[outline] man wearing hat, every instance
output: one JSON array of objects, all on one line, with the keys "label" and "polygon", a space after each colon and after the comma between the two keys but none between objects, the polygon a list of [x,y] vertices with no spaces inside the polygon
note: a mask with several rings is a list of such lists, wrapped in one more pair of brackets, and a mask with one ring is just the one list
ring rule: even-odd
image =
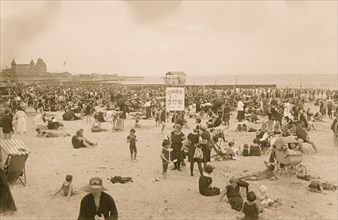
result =
[{"label": "man wearing hat", "polygon": [[109,194],[105,193],[106,189],[104,188],[102,183],[102,179],[98,177],[95,177],[90,179],[88,186],[84,187],[84,191],[89,192],[81,201],[80,212],[78,220],[93,220],[98,218],[102,219],[103,218],[107,220],[118,220],[118,214],[116,206],[113,198]]}]

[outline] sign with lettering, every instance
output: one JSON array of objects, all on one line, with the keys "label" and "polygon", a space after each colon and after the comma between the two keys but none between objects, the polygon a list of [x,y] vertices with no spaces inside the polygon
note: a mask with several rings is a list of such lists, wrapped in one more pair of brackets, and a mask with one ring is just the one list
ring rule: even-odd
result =
[{"label": "sign with lettering", "polygon": [[184,107],[185,93],[184,88],[167,87],[169,88],[166,88],[166,110],[169,111],[183,111],[184,109]]}]

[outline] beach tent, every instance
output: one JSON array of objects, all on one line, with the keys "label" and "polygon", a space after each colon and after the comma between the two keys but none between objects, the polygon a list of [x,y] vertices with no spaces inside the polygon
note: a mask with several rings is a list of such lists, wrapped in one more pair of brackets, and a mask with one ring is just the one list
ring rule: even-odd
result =
[{"label": "beach tent", "polygon": [[24,144],[21,140],[17,139],[6,139],[0,141],[0,145],[2,161],[6,162],[0,166],[4,167],[5,173],[7,177],[8,182],[13,182],[19,179],[24,186],[26,182],[25,163],[30,153],[30,151]]}]

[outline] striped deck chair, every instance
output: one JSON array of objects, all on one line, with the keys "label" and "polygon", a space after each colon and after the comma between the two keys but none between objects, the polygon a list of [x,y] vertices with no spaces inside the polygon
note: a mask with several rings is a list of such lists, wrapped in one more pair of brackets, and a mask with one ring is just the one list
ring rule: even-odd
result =
[{"label": "striped deck chair", "polygon": [[25,187],[26,181],[26,179],[25,164],[30,152],[28,148],[24,145],[22,141],[18,139],[7,139],[5,140],[1,140],[0,143],[2,157],[7,157],[6,161],[4,165],[4,170],[7,177],[8,182],[15,182],[16,180],[20,180],[20,181]]}]

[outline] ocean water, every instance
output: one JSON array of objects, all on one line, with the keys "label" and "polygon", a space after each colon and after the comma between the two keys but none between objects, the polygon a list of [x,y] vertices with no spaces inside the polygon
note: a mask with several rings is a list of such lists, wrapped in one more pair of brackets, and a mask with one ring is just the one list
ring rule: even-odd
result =
[{"label": "ocean water", "polygon": [[[196,75],[186,75],[186,85],[226,85],[243,84],[247,85],[268,84],[276,84],[280,88],[287,88],[285,87],[294,88],[310,88],[333,89],[338,89],[337,74],[257,74],[235,75]],[[128,82],[128,84],[142,84],[140,83],[149,84],[164,84],[164,75],[162,76],[150,76],[141,81]]]}]

